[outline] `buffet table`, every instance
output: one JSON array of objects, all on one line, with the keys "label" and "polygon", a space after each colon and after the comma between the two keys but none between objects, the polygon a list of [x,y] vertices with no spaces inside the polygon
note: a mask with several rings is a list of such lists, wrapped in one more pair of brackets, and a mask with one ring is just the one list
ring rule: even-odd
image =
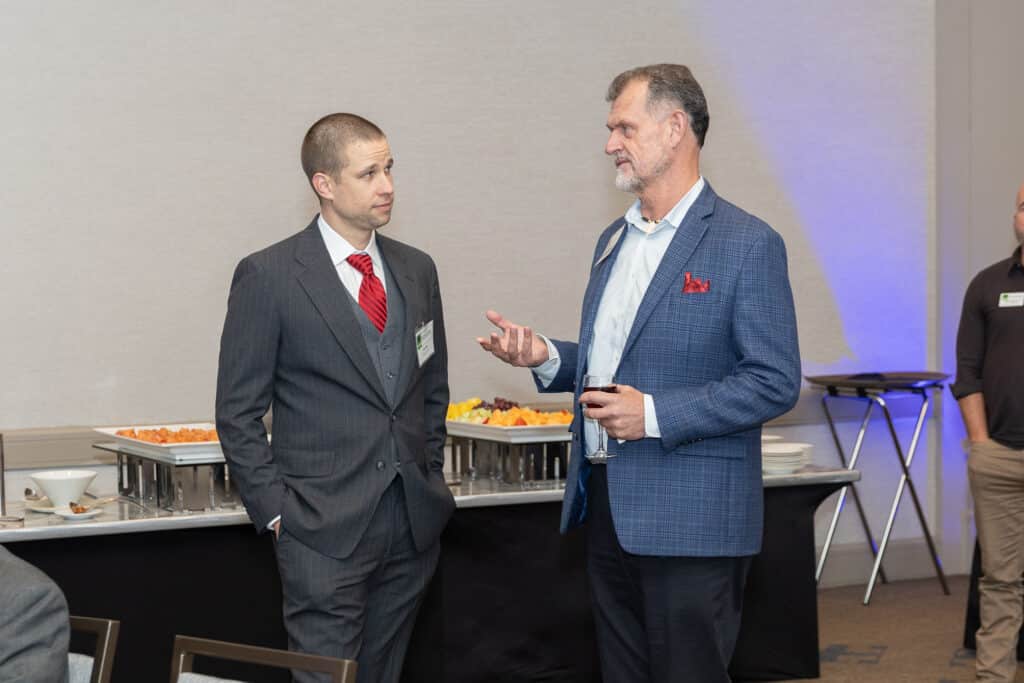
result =
[{"label": "buffet table", "polygon": [[[72,614],[121,619],[121,632],[113,675],[114,681],[154,681],[167,679],[174,633],[276,647],[285,647],[279,580],[269,535],[256,535],[243,509],[185,513],[158,512],[124,500],[111,504],[94,520],[72,523],[44,514],[25,512],[25,528],[0,530],[0,543],[47,573],[64,589]],[[561,488],[556,483],[532,482],[529,488],[486,480],[452,487],[458,508],[442,537],[442,557],[416,626],[402,679],[407,682],[600,681],[583,562],[583,533],[558,534]],[[814,509],[833,491],[860,477],[856,471],[806,468],[797,474],[765,476],[766,525],[763,553],[755,559],[748,582],[741,631],[731,671],[735,680],[772,680],[818,676],[817,608],[814,575]],[[276,671],[207,664],[205,673],[262,681],[288,680]],[[21,504],[11,504],[12,511],[21,514]]]}]

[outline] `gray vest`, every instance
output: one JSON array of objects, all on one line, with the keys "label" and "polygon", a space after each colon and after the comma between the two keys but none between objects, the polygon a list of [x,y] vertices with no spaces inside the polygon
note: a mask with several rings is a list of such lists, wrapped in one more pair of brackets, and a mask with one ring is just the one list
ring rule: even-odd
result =
[{"label": "gray vest", "polygon": [[[394,408],[400,397],[398,383],[401,376],[402,350],[402,343],[405,332],[405,309],[403,297],[386,262],[384,262],[384,269],[387,297],[387,319],[383,332],[379,332],[359,305],[358,301],[345,290],[359,324],[368,351],[378,376],[385,390],[385,395],[390,406]],[[386,465],[392,472],[399,473],[401,465],[399,460],[397,444],[392,433],[388,453],[383,454]]]},{"label": "gray vest", "polygon": [[349,295],[349,299],[360,325],[364,340],[378,376],[385,390],[385,395],[390,406],[394,407],[399,398],[397,384],[401,375],[402,343],[405,332],[405,311],[404,300],[388,266],[384,263],[387,298],[387,320],[383,332],[379,332],[359,305],[357,300]]}]

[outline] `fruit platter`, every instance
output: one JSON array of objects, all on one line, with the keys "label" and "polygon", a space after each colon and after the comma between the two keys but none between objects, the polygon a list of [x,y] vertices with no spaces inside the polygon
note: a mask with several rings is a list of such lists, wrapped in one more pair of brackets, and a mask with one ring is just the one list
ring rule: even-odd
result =
[{"label": "fruit platter", "polygon": [[450,435],[458,437],[476,438],[511,443],[528,443],[542,441],[567,441],[571,438],[567,428],[574,417],[568,410],[542,411],[520,405],[516,402],[499,397],[488,403],[475,396],[464,401],[449,404],[447,415],[447,428]]}]

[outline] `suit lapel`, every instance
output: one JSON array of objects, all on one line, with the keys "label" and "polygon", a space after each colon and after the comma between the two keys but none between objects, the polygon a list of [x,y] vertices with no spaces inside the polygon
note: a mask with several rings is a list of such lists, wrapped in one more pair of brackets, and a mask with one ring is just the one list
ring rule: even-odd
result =
[{"label": "suit lapel", "polygon": [[622,239],[627,226],[625,220],[621,220],[618,228],[611,232],[606,244],[592,267],[590,279],[584,295],[579,348],[580,353],[577,364],[577,384],[579,384],[581,373],[585,367],[593,332],[593,328],[598,308],[612,269],[621,249]]},{"label": "suit lapel", "polygon": [[335,267],[330,259],[315,220],[300,236],[294,257],[306,268],[296,276],[316,309],[324,319],[336,340],[385,407],[387,403],[385,392],[370,357],[357,320]]},{"label": "suit lapel", "polygon": [[594,264],[594,267],[601,264],[612,252],[618,244],[624,233],[626,227],[626,223],[624,220],[621,225],[616,229],[607,242],[607,243],[601,254],[596,260]]},{"label": "suit lapel", "polygon": [[411,268],[401,252],[390,239],[383,237],[378,232],[377,239],[378,247],[393,276],[394,281],[400,290],[405,303],[405,330],[401,330],[402,359],[396,394],[396,405],[400,404],[420,369],[415,348],[414,333],[417,328],[427,322],[430,314],[422,306],[423,297],[422,293],[430,287],[430,283],[416,281]]},{"label": "suit lapel", "polygon": [[684,270],[687,262],[703,238],[710,223],[709,218],[713,213],[716,196],[709,183],[707,184],[677,230],[642,300],[622,353],[622,357],[628,354],[651,314],[665,295],[678,280],[677,276]]}]

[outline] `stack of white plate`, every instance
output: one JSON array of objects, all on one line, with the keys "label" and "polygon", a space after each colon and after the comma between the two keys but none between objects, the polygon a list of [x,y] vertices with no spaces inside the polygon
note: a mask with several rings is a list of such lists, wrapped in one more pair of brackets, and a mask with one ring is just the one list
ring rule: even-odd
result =
[{"label": "stack of white plate", "polygon": [[802,468],[809,462],[812,445],[807,443],[775,441],[762,442],[762,469],[764,474],[787,474],[795,472]]}]

